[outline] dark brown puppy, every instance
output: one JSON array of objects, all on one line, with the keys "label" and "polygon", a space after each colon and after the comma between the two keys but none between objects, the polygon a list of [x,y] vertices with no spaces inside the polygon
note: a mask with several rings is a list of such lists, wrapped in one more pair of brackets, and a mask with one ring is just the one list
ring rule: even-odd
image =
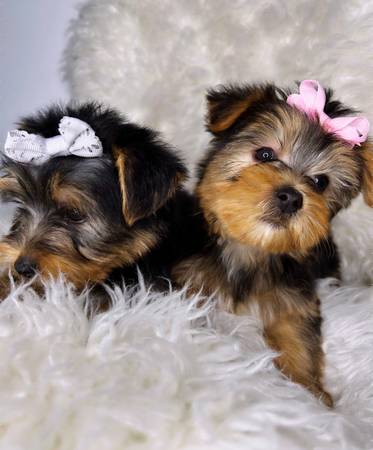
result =
[{"label": "dark brown puppy", "polygon": [[[79,290],[87,284],[109,281],[114,269],[136,269],[135,265],[144,259],[165,240],[169,231],[169,216],[175,196],[186,174],[183,164],[170,147],[160,140],[154,131],[129,122],[114,111],[93,103],[77,106],[53,107],[25,119],[19,125],[19,129],[48,138],[58,135],[61,117],[68,116],[80,119],[92,127],[103,146],[103,153],[100,157],[88,158],[73,156],[55,157],[40,165],[20,163],[4,157],[0,182],[0,193],[3,199],[16,202],[18,206],[10,232],[0,243],[0,263],[4,269],[10,269],[16,278],[31,278],[38,272],[43,277],[56,277],[61,271]],[[9,283],[7,276],[3,280],[3,295]]]},{"label": "dark brown puppy", "polygon": [[[208,295],[217,292],[224,308],[239,314],[253,314],[262,320],[264,335],[269,345],[281,354],[276,358],[276,365],[293,380],[304,385],[327,405],[332,406],[332,398],[324,389],[322,381],[324,360],[321,345],[321,326],[320,303],[315,290],[315,278],[326,276],[338,276],[339,270],[337,251],[330,234],[330,221],[339,210],[348,206],[353,198],[362,190],[367,203],[373,207],[373,153],[368,143],[355,148],[322,128],[317,120],[312,120],[304,113],[287,104],[288,93],[271,85],[230,86],[210,91],[207,98],[208,103],[207,128],[214,136],[207,156],[201,165],[196,193],[208,236],[205,246],[197,253],[176,265],[173,270],[173,278],[180,286],[188,282],[195,291],[203,290]],[[338,102],[331,100],[331,92],[327,91],[325,111],[330,117],[344,116],[352,112]]]}]

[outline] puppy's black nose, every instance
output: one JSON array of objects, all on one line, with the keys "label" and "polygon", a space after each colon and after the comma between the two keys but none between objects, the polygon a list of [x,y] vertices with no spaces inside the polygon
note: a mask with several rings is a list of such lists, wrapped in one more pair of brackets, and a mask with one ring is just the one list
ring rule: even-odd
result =
[{"label": "puppy's black nose", "polygon": [[295,213],[297,211],[302,208],[303,204],[303,197],[301,193],[295,189],[291,187],[283,187],[276,192],[276,199],[277,205],[282,213],[289,214]]},{"label": "puppy's black nose", "polygon": [[15,270],[21,275],[25,277],[30,278],[36,273],[37,269],[38,269],[37,264],[34,260],[28,257],[20,257],[16,260],[15,265]]}]

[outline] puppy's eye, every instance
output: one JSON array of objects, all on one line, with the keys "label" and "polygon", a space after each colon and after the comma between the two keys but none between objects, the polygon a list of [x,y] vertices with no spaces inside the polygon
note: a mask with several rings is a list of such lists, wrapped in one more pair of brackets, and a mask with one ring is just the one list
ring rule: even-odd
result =
[{"label": "puppy's eye", "polygon": [[84,221],[85,217],[85,215],[80,211],[76,208],[73,208],[69,209],[64,209],[63,212],[64,219],[68,221],[75,222],[80,222]]},{"label": "puppy's eye", "polygon": [[255,159],[258,161],[262,162],[266,162],[276,160],[276,156],[274,150],[268,147],[262,147],[255,151]]},{"label": "puppy's eye", "polygon": [[324,192],[327,187],[329,183],[329,179],[327,175],[319,174],[321,175],[316,175],[313,177],[311,179],[316,190],[321,193]]}]

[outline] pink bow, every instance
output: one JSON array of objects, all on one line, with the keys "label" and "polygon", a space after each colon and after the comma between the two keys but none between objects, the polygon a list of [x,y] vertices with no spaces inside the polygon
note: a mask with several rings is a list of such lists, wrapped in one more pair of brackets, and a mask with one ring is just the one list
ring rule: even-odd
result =
[{"label": "pink bow", "polygon": [[314,120],[318,119],[320,124],[328,133],[332,133],[353,146],[358,145],[359,147],[362,142],[366,141],[369,130],[369,122],[367,118],[361,116],[359,117],[343,116],[335,118],[330,118],[324,111],[326,96],[324,90],[318,81],[314,80],[303,80],[299,87],[299,94],[293,94],[288,96],[287,103],[292,106],[305,113],[310,118]]}]

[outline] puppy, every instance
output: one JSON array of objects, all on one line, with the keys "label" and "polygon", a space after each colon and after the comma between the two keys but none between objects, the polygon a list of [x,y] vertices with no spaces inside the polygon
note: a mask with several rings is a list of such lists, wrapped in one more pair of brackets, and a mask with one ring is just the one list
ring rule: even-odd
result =
[{"label": "puppy", "polygon": [[329,406],[333,404],[332,398],[325,390],[322,383],[324,360],[322,349],[320,303],[315,288],[315,278],[329,276],[339,277],[338,253],[330,232],[330,223],[334,216],[362,191],[367,204],[373,207],[373,151],[365,140],[369,124],[365,118],[350,118],[352,111],[333,98],[330,90],[324,91],[316,81],[308,80],[300,85],[301,94],[289,95],[289,91],[282,90],[271,84],[221,87],[208,93],[207,128],[213,136],[208,153],[200,166],[198,183],[195,191],[207,236],[204,246],[199,251],[174,265],[171,276],[178,285],[188,283],[194,291],[202,291],[208,295],[217,294],[222,305],[230,312],[255,315],[261,320],[265,339],[270,346],[280,353],[275,362],[279,369],[294,381],[302,384]]},{"label": "puppy", "polygon": [[[89,103],[78,106],[52,107],[34,116],[23,119],[19,126],[20,132],[11,131],[9,139],[20,134],[28,142],[20,152],[18,140],[3,159],[0,193],[3,200],[17,203],[17,207],[10,231],[0,242],[0,264],[7,270],[11,270],[15,278],[32,278],[37,272],[43,278],[55,277],[61,272],[79,290],[87,285],[108,281],[115,270],[125,273],[131,268],[133,275],[136,264],[146,259],[153,250],[160,246],[167,235],[169,211],[186,172],[183,164],[170,147],[160,140],[158,134],[149,129],[130,123],[116,112],[94,103]],[[46,138],[46,149],[37,163],[27,152],[35,144],[40,151],[42,138]],[[70,122],[87,128],[74,140],[67,136],[72,131],[67,128]],[[64,136],[70,142],[70,150],[49,157],[50,149],[58,151]],[[9,286],[9,280],[5,276],[2,282],[4,296]],[[96,157],[89,157],[89,152],[102,150]],[[91,145],[87,144],[87,138],[91,138]]]}]

